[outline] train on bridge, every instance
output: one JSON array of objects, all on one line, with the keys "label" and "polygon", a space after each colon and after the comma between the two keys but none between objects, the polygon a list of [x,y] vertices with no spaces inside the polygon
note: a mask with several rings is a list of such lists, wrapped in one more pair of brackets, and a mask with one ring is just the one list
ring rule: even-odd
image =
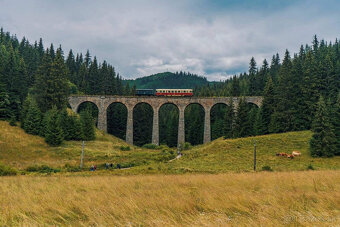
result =
[{"label": "train on bridge", "polygon": [[193,96],[193,90],[191,89],[136,89],[136,91],[135,95],[140,96],[178,96],[182,97],[189,96],[189,97]]}]

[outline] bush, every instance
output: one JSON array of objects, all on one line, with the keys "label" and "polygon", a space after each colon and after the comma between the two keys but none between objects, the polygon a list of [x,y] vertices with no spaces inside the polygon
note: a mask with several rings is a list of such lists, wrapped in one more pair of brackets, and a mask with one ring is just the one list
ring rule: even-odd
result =
[{"label": "bush", "polygon": [[81,170],[82,169],[78,166],[72,166],[69,164],[65,164],[65,166],[64,167],[67,172],[80,172]]},{"label": "bush", "polygon": [[183,146],[182,147],[183,150],[188,150],[192,148],[192,146],[189,142],[185,142]]},{"label": "bush", "polygon": [[311,165],[313,164],[309,164],[307,168],[307,170],[315,170],[313,166]]},{"label": "bush", "polygon": [[129,146],[121,146],[120,149],[122,151],[130,151],[131,150]]},{"label": "bush", "polygon": [[271,167],[266,165],[267,166],[263,166],[262,169],[262,171],[267,171],[272,172],[273,170]]},{"label": "bush", "polygon": [[16,118],[13,114],[10,119],[10,123],[9,121],[10,126],[17,126],[16,119]]},{"label": "bush", "polygon": [[15,169],[11,167],[3,165],[4,164],[0,164],[0,176],[11,176],[19,174],[17,173],[19,172]]},{"label": "bush", "polygon": [[161,147],[154,144],[146,144],[142,146],[143,148],[150,149],[160,149]]},{"label": "bush", "polygon": [[40,166],[34,165],[36,166],[31,166],[26,168],[26,171],[31,172],[48,173],[55,173],[60,172],[60,169],[55,169],[46,165],[42,165]]}]

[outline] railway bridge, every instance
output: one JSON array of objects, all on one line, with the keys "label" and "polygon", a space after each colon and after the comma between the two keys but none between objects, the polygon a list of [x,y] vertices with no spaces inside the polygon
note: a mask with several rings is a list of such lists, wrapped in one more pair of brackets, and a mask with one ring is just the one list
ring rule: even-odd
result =
[{"label": "railway bridge", "polygon": [[[69,97],[69,103],[73,111],[78,112],[79,105],[85,102],[90,102],[96,105],[98,109],[98,129],[105,131],[107,131],[107,108],[114,103],[122,103],[127,109],[126,143],[133,144],[133,110],[136,105],[142,103],[147,103],[153,108],[153,118],[152,141],[153,144],[159,145],[159,110],[162,105],[167,104],[173,104],[178,108],[179,112],[178,139],[178,144],[185,142],[185,135],[184,112],[186,107],[191,104],[199,104],[203,107],[205,112],[204,123],[204,137],[203,142],[207,143],[211,141],[210,112],[213,106],[217,104],[224,104],[229,105],[232,98],[235,111],[239,102],[240,97],[137,97],[112,96],[86,95],[75,95]],[[249,96],[244,98],[246,102],[255,104],[259,107],[261,106],[263,97],[257,96]]]}]

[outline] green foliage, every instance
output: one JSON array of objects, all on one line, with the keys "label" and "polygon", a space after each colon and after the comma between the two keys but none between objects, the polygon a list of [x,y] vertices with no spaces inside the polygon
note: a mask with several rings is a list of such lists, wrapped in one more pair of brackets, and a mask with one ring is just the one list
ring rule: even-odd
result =
[{"label": "green foliage", "polygon": [[6,119],[10,117],[10,105],[9,96],[6,90],[4,85],[0,83],[0,119]]},{"label": "green foliage", "polygon": [[185,142],[183,146],[182,145],[182,150],[189,150],[193,147],[192,146],[189,142]]},{"label": "green foliage", "polygon": [[322,96],[321,96],[319,100],[317,110],[313,124],[312,129],[313,135],[310,141],[310,149],[311,155],[315,157],[322,156],[331,157],[335,155],[336,147],[336,138],[334,134],[330,119],[330,110],[326,105]]},{"label": "green foliage", "polygon": [[94,140],[95,138],[95,128],[94,121],[89,111],[85,110],[80,113],[80,119],[82,131],[83,140],[87,141]]},{"label": "green foliage", "polygon": [[137,104],[133,111],[133,116],[134,120],[133,124],[133,128],[134,144],[140,146],[151,143],[152,137],[152,131],[153,115],[153,111],[152,107],[148,104],[144,103],[139,103],[141,104]]},{"label": "green foliage", "polygon": [[201,144],[203,143],[204,123],[204,119],[205,113],[204,109],[201,105],[197,104],[190,104],[185,110],[185,140],[191,144],[194,145]]},{"label": "green foliage", "polygon": [[121,146],[120,149],[122,151],[130,151],[131,150],[130,146]]},{"label": "green foliage", "polygon": [[63,141],[63,133],[62,128],[60,125],[58,113],[56,107],[54,107],[49,111],[48,116],[46,130],[45,140],[49,145],[54,146],[59,146]]},{"label": "green foliage", "polygon": [[271,172],[274,170],[269,166],[267,165],[262,167],[262,171],[267,171]]},{"label": "green foliage", "polygon": [[151,75],[146,77],[138,78],[135,80],[130,80],[124,81],[129,84],[130,84],[130,86],[134,85],[138,88],[141,89],[145,89],[168,88],[168,89],[175,88],[194,88],[194,87],[208,84],[208,82],[206,78],[194,74],[183,72],[178,72],[174,73],[168,72],[163,72],[165,73],[160,73],[153,75]]},{"label": "green foliage", "polygon": [[17,126],[16,119],[15,115],[12,115],[10,119],[9,125],[10,124],[12,126]]},{"label": "green foliage", "polygon": [[46,165],[40,165],[42,166],[36,165],[34,166],[30,166],[26,168],[27,173],[28,172],[32,172],[47,173],[55,173],[60,172],[60,169],[56,168],[53,168]]},{"label": "green foliage", "polygon": [[307,166],[307,170],[315,170],[315,169],[312,164],[310,164]]},{"label": "green foliage", "polygon": [[39,135],[40,134],[41,126],[42,116],[37,104],[34,99],[31,99],[29,105],[26,116],[24,120],[24,129],[27,133],[35,135]]},{"label": "green foliage", "polygon": [[17,173],[19,172],[15,169],[11,167],[7,166],[4,165],[0,163],[0,176],[11,176],[19,174]]},{"label": "green foliage", "polygon": [[157,149],[161,149],[161,147],[154,144],[145,144],[141,147],[148,149],[155,149],[156,150]]}]

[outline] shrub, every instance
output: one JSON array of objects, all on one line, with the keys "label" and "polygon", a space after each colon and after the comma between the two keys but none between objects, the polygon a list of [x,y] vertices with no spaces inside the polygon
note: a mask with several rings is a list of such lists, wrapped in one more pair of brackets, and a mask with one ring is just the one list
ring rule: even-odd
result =
[{"label": "shrub", "polygon": [[12,115],[10,119],[10,123],[9,121],[10,126],[17,126],[16,119],[15,115]]},{"label": "shrub", "polygon": [[269,166],[267,165],[262,167],[262,171],[270,171],[270,172],[274,170]]},{"label": "shrub", "polygon": [[131,150],[129,146],[121,146],[120,149],[122,151],[130,151]]},{"label": "shrub", "polygon": [[42,165],[40,166],[34,165],[36,166],[31,166],[26,168],[26,171],[31,172],[48,173],[55,173],[60,172],[60,169],[55,169],[46,165]]},{"label": "shrub", "polygon": [[183,150],[188,150],[192,148],[192,146],[189,142],[185,142],[183,146],[182,145]]},{"label": "shrub", "polygon": [[309,164],[307,168],[307,170],[314,170],[314,166],[313,168],[312,164]]},{"label": "shrub", "polygon": [[11,176],[19,174],[17,173],[19,172],[15,169],[11,167],[3,165],[4,164],[0,164],[0,176]]},{"label": "shrub", "polygon": [[146,144],[142,146],[143,148],[150,149],[160,149],[161,147],[154,144]]},{"label": "shrub", "polygon": [[82,169],[78,166],[72,166],[69,164],[65,164],[65,166],[64,167],[67,172],[80,172],[81,170]]}]

